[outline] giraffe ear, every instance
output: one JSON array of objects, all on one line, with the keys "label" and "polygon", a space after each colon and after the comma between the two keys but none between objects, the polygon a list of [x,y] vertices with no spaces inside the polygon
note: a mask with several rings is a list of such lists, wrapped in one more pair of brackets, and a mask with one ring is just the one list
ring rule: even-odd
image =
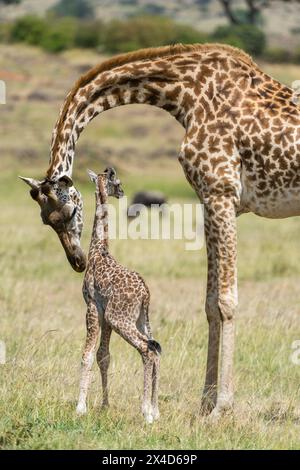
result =
[{"label": "giraffe ear", "polygon": [[110,167],[109,167],[105,169],[104,173],[106,173],[108,178],[108,179],[112,181],[116,179],[116,170],[114,168]]},{"label": "giraffe ear", "polygon": [[41,182],[36,180],[32,178],[27,178],[20,176],[18,177],[22,180],[32,188],[32,189],[37,190],[40,188]]},{"label": "giraffe ear", "polygon": [[27,178],[20,176],[18,177],[31,187],[30,194],[32,198],[33,199],[38,202],[38,203],[41,207],[44,205],[45,201],[45,196],[42,195],[40,189],[41,191],[41,186],[42,182],[39,181],[32,178]]},{"label": "giraffe ear", "polygon": [[97,174],[92,171],[93,170],[88,169],[87,172],[92,182],[95,183],[97,182]]},{"label": "giraffe ear", "polygon": [[69,187],[73,186],[73,182],[71,178],[67,175],[64,175],[60,177],[57,182],[58,182],[59,186]]}]

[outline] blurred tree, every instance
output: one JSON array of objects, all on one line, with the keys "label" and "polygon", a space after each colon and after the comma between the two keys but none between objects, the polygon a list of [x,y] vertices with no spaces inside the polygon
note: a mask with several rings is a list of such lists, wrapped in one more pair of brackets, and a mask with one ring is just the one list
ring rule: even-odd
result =
[{"label": "blurred tree", "polygon": [[[262,9],[268,6],[270,6],[271,2],[270,0],[244,0],[246,9],[246,22],[252,24],[256,24],[260,16]],[[245,23],[241,16],[237,14],[233,7],[233,0],[219,0],[224,9],[224,11],[227,17],[232,24],[236,25]],[[286,3],[300,3],[300,0],[280,0]]]},{"label": "blurred tree", "polygon": [[200,9],[204,12],[206,12],[210,3],[211,3],[211,0],[194,0],[196,5],[198,5]]},{"label": "blurred tree", "polygon": [[64,16],[75,17],[83,19],[92,18],[93,16],[93,9],[87,0],[60,0],[50,11],[54,13],[55,15],[60,16]]},{"label": "blurred tree", "polygon": [[244,49],[247,52],[258,56],[262,54],[264,50],[266,42],[265,35],[262,30],[258,28],[254,25],[248,24],[240,24],[242,25],[219,26],[212,35],[212,39],[218,42],[223,42],[230,45]]},{"label": "blurred tree", "polygon": [[77,26],[74,40],[74,44],[76,47],[87,48],[95,48],[102,43],[103,30],[103,26],[100,20],[85,20],[84,22],[82,21],[78,22],[78,26]]},{"label": "blurred tree", "polygon": [[25,42],[29,44],[35,45],[39,45],[43,36],[44,32],[46,28],[46,24],[45,20],[36,16],[32,15],[27,15],[17,19],[12,25],[10,32],[10,40],[14,42]]},{"label": "blurred tree", "polygon": [[112,53],[121,52],[125,52],[145,47],[153,47],[171,44],[179,42],[185,43],[206,42],[208,37],[193,28],[178,24],[171,19],[164,16],[137,16],[126,20],[113,20],[103,26],[103,34],[102,45],[105,51]]},{"label": "blurred tree", "polygon": [[55,53],[74,47],[76,34],[78,27],[78,22],[75,18],[67,17],[58,19],[54,22],[51,22],[45,30],[43,35],[41,39],[40,45],[46,50],[50,52]]},{"label": "blurred tree", "polygon": [[19,3],[22,1],[20,0],[0,0],[0,3],[9,4],[14,4]]},{"label": "blurred tree", "polygon": [[[245,0],[247,22],[251,24],[256,24],[257,20],[262,8],[268,5],[268,0]],[[237,25],[242,23],[241,19],[236,14],[233,8],[233,0],[219,0],[223,7],[226,15],[229,20],[233,24]]]}]

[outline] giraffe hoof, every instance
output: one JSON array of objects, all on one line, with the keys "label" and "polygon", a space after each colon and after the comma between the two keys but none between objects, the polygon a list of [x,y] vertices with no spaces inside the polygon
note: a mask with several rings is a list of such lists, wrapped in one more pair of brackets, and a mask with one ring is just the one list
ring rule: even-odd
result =
[{"label": "giraffe hoof", "polygon": [[153,420],[158,420],[160,417],[160,413],[158,408],[153,408],[152,413]]},{"label": "giraffe hoof", "polygon": [[142,413],[144,417],[147,424],[152,424],[154,419],[153,414],[153,409],[151,404],[143,404],[142,409]]},{"label": "giraffe hoof", "polygon": [[223,403],[225,404],[217,405],[208,416],[209,421],[212,423],[217,423],[220,419],[221,418],[227,416],[231,416],[233,413],[233,405],[230,403]]},{"label": "giraffe hoof", "polygon": [[154,420],[152,414],[145,414],[144,417],[147,424],[152,424]]},{"label": "giraffe hoof", "polygon": [[213,424],[217,423],[220,419],[222,415],[222,412],[216,407],[215,407],[208,416],[208,419],[211,424]]},{"label": "giraffe hoof", "polygon": [[87,413],[87,409],[86,404],[79,403],[77,406],[76,410],[76,414],[79,416],[81,416]]},{"label": "giraffe hoof", "polygon": [[202,401],[200,408],[200,416],[208,416],[212,413],[215,408],[215,404],[213,401],[209,400],[210,401]]}]

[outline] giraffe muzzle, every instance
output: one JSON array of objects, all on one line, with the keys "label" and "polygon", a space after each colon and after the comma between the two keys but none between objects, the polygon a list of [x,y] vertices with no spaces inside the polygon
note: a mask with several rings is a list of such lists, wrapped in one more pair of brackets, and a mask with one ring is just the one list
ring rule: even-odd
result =
[{"label": "giraffe muzzle", "polygon": [[76,245],[72,245],[69,234],[65,232],[59,232],[58,235],[65,252],[68,260],[73,269],[77,272],[83,272],[86,267],[86,257],[83,251],[80,246]]},{"label": "giraffe muzzle", "polygon": [[81,249],[77,249],[75,254],[70,256],[68,254],[67,256],[68,260],[72,267],[76,272],[82,272],[85,270],[86,266],[86,259],[85,255]]}]

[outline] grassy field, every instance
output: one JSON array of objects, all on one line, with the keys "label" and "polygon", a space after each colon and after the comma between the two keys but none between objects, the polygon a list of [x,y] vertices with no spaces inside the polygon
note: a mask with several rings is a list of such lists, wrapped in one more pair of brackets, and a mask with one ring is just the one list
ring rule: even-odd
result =
[{"label": "grassy field", "polygon": [[[37,49],[1,47],[0,62],[0,78],[6,76],[8,91],[7,106],[1,107],[2,121],[0,176],[1,221],[0,248],[0,340],[7,344],[7,363],[0,366],[0,449],[127,449],[131,448],[168,449],[299,449],[300,408],[299,399],[300,367],[291,361],[292,342],[300,338],[299,313],[300,264],[298,260],[300,220],[296,218],[278,221],[263,220],[251,215],[239,218],[239,307],[235,361],[236,404],[234,416],[225,418],[215,426],[198,416],[200,393],[204,379],[207,341],[207,327],[204,309],[206,267],[205,250],[185,251],[184,241],[112,240],[111,250],[120,262],[139,271],[148,283],[152,294],[151,315],[154,334],[163,346],[160,394],[161,420],[152,426],[145,426],[140,414],[140,401],[142,390],[142,367],[139,355],[115,334],[112,340],[112,361],[109,376],[110,381],[111,409],[103,414],[99,409],[101,394],[99,374],[95,365],[89,400],[89,414],[80,420],[75,414],[81,353],[85,332],[85,308],[81,293],[82,276],[71,271],[54,232],[41,224],[37,206],[29,197],[27,189],[16,175],[42,177],[47,166],[51,130],[63,96],[80,71],[99,60],[98,56],[74,51],[59,57],[44,56]],[[164,190],[171,201],[197,203],[175,158],[183,132],[178,124],[164,113],[148,107],[132,106],[106,113],[86,130],[78,145],[74,178],[84,197],[85,211],[84,249],[88,249],[94,206],[93,189],[84,173],[87,166],[97,171],[109,162],[119,169],[127,195],[144,187]],[[266,70],[287,82],[300,76],[300,67],[265,66]]]}]

